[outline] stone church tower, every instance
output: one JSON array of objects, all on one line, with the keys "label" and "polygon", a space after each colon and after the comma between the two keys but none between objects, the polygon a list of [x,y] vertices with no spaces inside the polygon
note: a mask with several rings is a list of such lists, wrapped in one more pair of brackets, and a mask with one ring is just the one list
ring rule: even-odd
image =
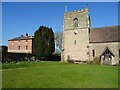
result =
[{"label": "stone church tower", "polygon": [[66,61],[70,59],[84,61],[88,61],[89,59],[89,39],[90,25],[90,21],[88,9],[87,8],[85,9],[79,10],[71,12],[68,12],[64,13],[64,18],[63,33],[63,39],[62,48],[63,46],[62,51],[62,55],[61,59],[62,61]]}]

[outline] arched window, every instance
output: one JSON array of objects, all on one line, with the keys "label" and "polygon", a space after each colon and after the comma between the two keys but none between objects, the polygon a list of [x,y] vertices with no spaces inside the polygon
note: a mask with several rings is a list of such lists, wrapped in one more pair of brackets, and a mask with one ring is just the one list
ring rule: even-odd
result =
[{"label": "arched window", "polygon": [[119,50],[119,59],[120,57],[120,48]]},{"label": "arched window", "polygon": [[78,18],[74,18],[73,21],[74,25],[73,23],[74,27],[78,27]]},{"label": "arched window", "polygon": [[95,50],[93,48],[93,57],[95,57]]}]

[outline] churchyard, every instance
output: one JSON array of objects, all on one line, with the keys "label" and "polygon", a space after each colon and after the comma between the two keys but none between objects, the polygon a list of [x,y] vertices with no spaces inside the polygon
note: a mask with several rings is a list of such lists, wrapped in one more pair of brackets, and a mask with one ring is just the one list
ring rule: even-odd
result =
[{"label": "churchyard", "polygon": [[29,62],[23,62],[13,63],[3,64],[2,68],[2,87],[5,88],[118,88],[118,66],[107,66],[103,65],[87,64],[76,64],[61,62],[43,61],[45,62],[33,62],[27,63]]}]

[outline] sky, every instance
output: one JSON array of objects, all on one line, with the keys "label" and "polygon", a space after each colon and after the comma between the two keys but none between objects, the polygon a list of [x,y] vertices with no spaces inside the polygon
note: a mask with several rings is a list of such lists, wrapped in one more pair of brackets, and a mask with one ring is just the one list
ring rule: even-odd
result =
[{"label": "sky", "polygon": [[87,7],[86,4],[88,4],[88,7],[91,20],[91,27],[94,28],[98,27],[111,26],[118,25],[118,3],[116,2],[75,2],[53,2],[3,2],[2,5],[2,45],[6,45],[7,47],[8,41],[8,40],[19,36],[22,34],[24,35],[27,33],[31,36],[33,36],[35,31],[42,25],[47,26],[52,28],[54,32],[62,32],[63,30],[63,21],[65,9],[65,6],[67,6],[67,10],[68,12],[76,10],[80,10]]}]

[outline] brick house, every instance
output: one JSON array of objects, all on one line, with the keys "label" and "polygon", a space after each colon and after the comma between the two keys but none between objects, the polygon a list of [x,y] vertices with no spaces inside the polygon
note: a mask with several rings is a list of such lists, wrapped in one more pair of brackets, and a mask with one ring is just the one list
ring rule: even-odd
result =
[{"label": "brick house", "polygon": [[32,36],[28,36],[27,32],[26,35],[26,36],[21,35],[21,36],[11,39],[8,40],[8,52],[15,53],[32,53],[33,51],[33,37]]}]

